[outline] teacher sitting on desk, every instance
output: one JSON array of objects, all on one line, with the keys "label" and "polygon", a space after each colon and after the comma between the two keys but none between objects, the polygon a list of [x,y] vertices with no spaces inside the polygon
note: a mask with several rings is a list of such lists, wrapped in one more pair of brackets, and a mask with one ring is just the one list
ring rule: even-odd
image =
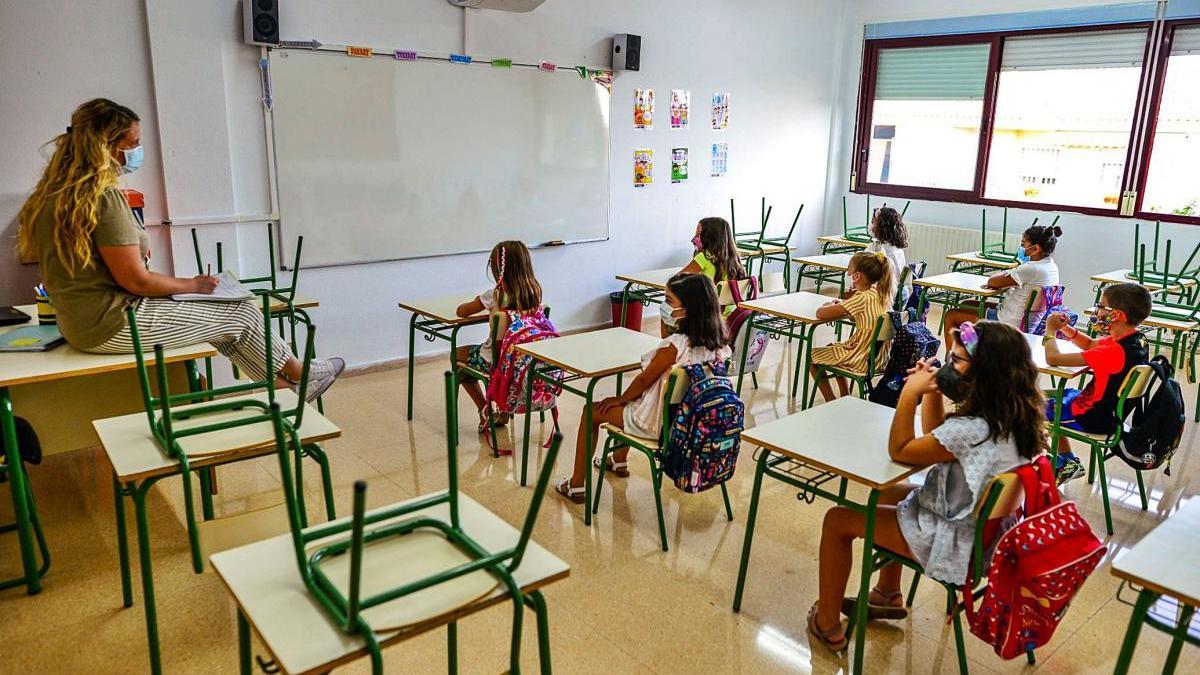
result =
[{"label": "teacher sitting on desk", "polygon": [[[118,188],[118,177],[136,170],[142,163],[139,118],[132,110],[106,99],[94,99],[79,106],[73,113],[70,126],[53,141],[55,148],[41,179],[19,213],[18,247],[23,258],[37,257],[44,283],[54,303],[60,331],[72,347],[92,353],[127,354],[135,350],[124,310],[133,305],[142,344],[173,348],[208,342],[255,380],[267,379],[264,320],[258,300],[177,302],[168,296],[181,293],[211,294],[217,285],[216,277],[205,275],[182,279],[149,271],[149,240]],[[271,373],[279,386],[295,386],[303,367],[283,342],[273,338]],[[310,367],[309,401],[325,392],[344,368],[343,359],[314,360]]]}]

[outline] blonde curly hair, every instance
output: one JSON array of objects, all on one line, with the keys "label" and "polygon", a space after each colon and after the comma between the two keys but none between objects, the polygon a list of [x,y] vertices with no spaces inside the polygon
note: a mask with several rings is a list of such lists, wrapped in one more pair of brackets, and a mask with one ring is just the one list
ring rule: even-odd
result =
[{"label": "blonde curly hair", "polygon": [[18,214],[18,251],[23,259],[36,258],[36,245],[33,228],[35,220],[48,203],[53,203],[55,223],[53,241],[57,254],[68,271],[73,273],[92,264],[92,235],[97,225],[97,208],[101,195],[116,184],[121,171],[113,152],[117,144],[140,119],[131,109],[107,99],[97,98],[82,104],[72,114],[70,127],[47,144],[54,144],[54,149],[46,168],[34,191],[26,201]]}]

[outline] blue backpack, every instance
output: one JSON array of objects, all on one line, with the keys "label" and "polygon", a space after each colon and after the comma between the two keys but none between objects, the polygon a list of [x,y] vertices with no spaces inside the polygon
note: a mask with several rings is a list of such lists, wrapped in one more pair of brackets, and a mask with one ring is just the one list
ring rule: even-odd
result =
[{"label": "blue backpack", "polygon": [[908,371],[921,359],[934,358],[942,343],[917,316],[917,310],[909,309],[902,312],[893,311],[887,312],[894,329],[894,334],[886,368],[879,381],[870,390],[868,397],[870,401],[895,408]]},{"label": "blue backpack", "polygon": [[744,427],[744,406],[731,386],[723,363],[712,366],[712,377],[706,375],[701,365],[689,365],[684,368],[690,381],[689,388],[674,414],[666,448],[660,452],[659,460],[665,473],[681,491],[692,493],[701,492],[729,480],[733,476],[740,447],[740,434]]}]

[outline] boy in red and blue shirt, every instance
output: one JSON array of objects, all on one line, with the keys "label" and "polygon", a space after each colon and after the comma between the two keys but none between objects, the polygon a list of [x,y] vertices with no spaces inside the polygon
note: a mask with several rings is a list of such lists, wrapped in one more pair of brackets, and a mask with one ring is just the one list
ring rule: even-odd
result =
[{"label": "boy in red and blue shirt", "polygon": [[[1053,366],[1089,366],[1093,379],[1081,390],[1068,388],[1064,391],[1061,420],[1063,426],[1090,433],[1107,434],[1114,431],[1117,423],[1116,410],[1122,384],[1131,368],[1148,362],[1148,352],[1145,340],[1137,327],[1150,313],[1153,304],[1149,292],[1138,284],[1124,283],[1106,287],[1095,310],[1095,322],[1101,337],[1093,340],[1067,324],[1066,314],[1056,313],[1047,318],[1046,334],[1043,338],[1047,364]],[[1056,469],[1059,483],[1082,476],[1084,472],[1078,458],[1071,452],[1068,439],[1060,435]],[[1055,335],[1062,329],[1073,344],[1083,349],[1081,353],[1063,353],[1058,350]],[[1047,419],[1054,420],[1054,401],[1047,401]]]}]

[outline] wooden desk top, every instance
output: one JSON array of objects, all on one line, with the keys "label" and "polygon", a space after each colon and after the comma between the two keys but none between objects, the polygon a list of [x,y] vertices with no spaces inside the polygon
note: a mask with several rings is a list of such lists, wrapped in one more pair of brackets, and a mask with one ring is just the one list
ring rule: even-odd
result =
[{"label": "wooden desk top", "polygon": [[488,322],[488,312],[482,312],[470,317],[457,317],[456,312],[458,306],[473,299],[460,296],[447,296],[408,302],[400,302],[399,307],[414,314],[434,319],[448,325],[468,325]]},{"label": "wooden desk top", "polygon": [[[138,413],[94,421],[93,426],[118,478],[123,482],[174,473],[179,462],[163,454],[151,433],[146,413]],[[190,468],[227,462],[234,458],[272,454],[276,451],[273,425],[268,421],[180,439],[180,445],[188,455]],[[315,443],[341,436],[340,430],[310,405],[306,407],[299,435],[303,443]],[[174,428],[182,430],[192,426],[254,416],[262,412],[257,407],[209,415],[200,418],[176,423]],[[283,409],[294,408],[297,399],[294,392],[285,389],[276,391],[276,400]],[[266,401],[264,392],[244,397]],[[178,411],[195,406],[179,406]]]},{"label": "wooden desk top", "polygon": [[617,280],[657,290],[665,290],[667,281],[676,274],[680,272],[681,267],[671,267],[632,273],[628,274],[616,275]]},{"label": "wooden desk top", "polygon": [[736,245],[742,257],[763,254],[773,254],[790,253],[791,247],[777,244],[765,243],[761,244],[748,242],[738,242]]},{"label": "wooden desk top", "polygon": [[824,320],[816,318],[816,309],[834,299],[832,297],[805,291],[767,297],[740,303],[739,307],[763,314],[806,323],[823,323],[831,319]]},{"label": "wooden desk top", "polygon": [[[365,655],[362,639],[343,633],[331,620],[305,586],[298,572],[291,535],[287,534],[215,554],[210,559],[215,570],[271,653],[286,673],[305,673],[325,671]],[[515,546],[520,532],[460,491],[459,502],[461,523],[465,532],[488,551],[500,551]],[[567,577],[570,566],[532,540],[528,544],[521,564],[513,574],[515,582],[527,593]],[[385,647],[446,623],[452,618],[447,616],[380,637]],[[508,600],[504,587],[500,586],[487,596],[457,611],[451,616],[458,618]],[[449,522],[449,505],[442,504],[403,517],[426,514]]]},{"label": "wooden desk top", "polygon": [[575,334],[519,345],[514,349],[528,354],[542,362],[553,365],[582,377],[595,378],[641,368],[641,356],[657,347],[661,340],[657,337],[623,328],[610,328],[601,330]]},{"label": "wooden desk top", "polygon": [[969,274],[961,272],[949,272],[947,273],[912,280],[913,284],[937,289],[946,290],[983,297],[995,297],[1003,294],[1003,289],[995,289],[985,288],[988,277],[981,275]]},{"label": "wooden desk top", "polygon": [[852,254],[846,253],[837,253],[835,254],[830,254],[796,257],[792,258],[792,262],[800,265],[816,267],[838,271],[847,271]]},{"label": "wooden desk top", "polygon": [[871,488],[880,489],[894,485],[927,468],[897,464],[888,457],[887,444],[895,409],[853,397],[847,396],[790,415],[742,432],[743,440],[804,463],[824,469]]},{"label": "wooden desk top", "polygon": [[1200,539],[1195,535],[1200,529],[1200,499],[1191,499],[1181,508],[1156,527],[1136,544],[1112,563],[1112,575],[1145,587],[1152,591],[1175,598],[1191,606],[1200,606],[1200,570],[1195,563],[1200,556]]},{"label": "wooden desk top", "polygon": [[[136,369],[136,357],[132,354],[110,355],[86,353],[65,344],[46,352],[18,352],[0,353],[0,388],[70,378],[115,371]],[[218,353],[208,342],[191,346],[167,350],[165,354],[166,362],[171,363],[214,356]],[[25,326],[36,325],[36,306],[25,305],[15,308],[35,318],[30,323],[13,326],[0,327],[0,333]],[[152,365],[156,362],[152,352],[146,354],[147,365]]]},{"label": "wooden desk top", "polygon": [[[1129,276],[1133,273],[1130,268],[1123,269],[1102,273],[1090,277],[1090,280],[1103,284],[1132,283],[1139,283],[1136,278]],[[1170,284],[1172,288],[1188,287],[1196,284],[1196,279],[1184,278],[1177,283]],[[1163,290],[1164,286],[1152,281],[1148,281],[1140,285],[1151,291],[1158,291]]]},{"label": "wooden desk top", "polygon": [[950,261],[990,267],[1001,270],[1006,270],[1016,268],[1020,263],[1013,261],[1000,261],[987,258],[980,256],[977,251],[946,255],[946,259]]},{"label": "wooden desk top", "polygon": [[[1151,314],[1139,325],[1155,328],[1161,328],[1174,331],[1191,331],[1200,330],[1200,322],[1184,320],[1158,316]],[[1095,311],[1095,307],[1084,309],[1085,315],[1092,315]]]},{"label": "wooden desk top", "polygon": [[852,247],[865,248],[869,245],[867,243],[848,239],[842,234],[834,234],[832,235],[823,235],[816,238],[819,243],[841,246]]},{"label": "wooden desk top", "polygon": [[[293,299],[292,306],[296,309],[307,309],[316,308],[320,305],[319,301],[298,296]],[[287,304],[272,296],[270,311],[275,312],[283,311],[287,306]]]},{"label": "wooden desk top", "polygon": [[[1039,372],[1056,377],[1064,377],[1070,379],[1085,373],[1091,369],[1087,366],[1049,366],[1046,362],[1045,349],[1042,343],[1043,336],[1022,333],[1030,347],[1032,359]],[[1071,342],[1064,340],[1056,340],[1058,349],[1062,353],[1078,353],[1083,351]]]}]

